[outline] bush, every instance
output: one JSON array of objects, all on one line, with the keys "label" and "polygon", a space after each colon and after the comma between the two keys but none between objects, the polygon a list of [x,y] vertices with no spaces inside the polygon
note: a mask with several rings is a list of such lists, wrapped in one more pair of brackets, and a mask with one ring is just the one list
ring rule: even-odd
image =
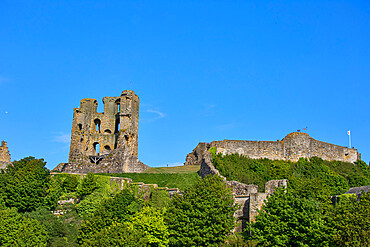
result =
[{"label": "bush", "polygon": [[8,165],[1,179],[3,180],[0,184],[1,188],[0,189],[3,199],[7,207],[16,207],[21,212],[31,211],[43,205],[45,196],[46,196],[49,185],[49,170],[45,167],[46,163],[41,159],[36,159],[32,157],[28,157],[12,163],[13,164]]},{"label": "bush", "polygon": [[194,185],[182,196],[177,195],[172,199],[169,207],[165,215],[166,222],[169,228],[170,234],[170,246],[214,246],[218,244],[223,243],[225,239],[234,227],[234,220],[233,215],[236,209],[231,191],[219,176],[212,176],[208,175],[202,180],[200,180]]},{"label": "bush", "polygon": [[8,208],[0,211],[0,246],[47,246],[48,236],[47,232],[44,226],[36,220],[23,217],[19,214],[15,208]]}]

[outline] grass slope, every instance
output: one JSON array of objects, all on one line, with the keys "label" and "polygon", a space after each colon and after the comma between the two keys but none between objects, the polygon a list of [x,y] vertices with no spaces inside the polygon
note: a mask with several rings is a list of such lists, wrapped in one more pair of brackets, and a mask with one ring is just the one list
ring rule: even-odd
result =
[{"label": "grass slope", "polygon": [[156,184],[160,187],[177,188],[181,190],[185,190],[192,185],[198,180],[200,179],[198,173],[200,166],[179,166],[177,167],[167,167],[151,168],[147,170],[143,173],[117,173],[101,174],[108,176],[120,177],[131,178],[135,182],[143,182],[146,184]]}]

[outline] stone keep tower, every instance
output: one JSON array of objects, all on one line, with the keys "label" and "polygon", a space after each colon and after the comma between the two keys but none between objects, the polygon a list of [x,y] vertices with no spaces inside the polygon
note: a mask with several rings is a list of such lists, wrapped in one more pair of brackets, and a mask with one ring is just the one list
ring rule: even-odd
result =
[{"label": "stone keep tower", "polygon": [[90,156],[99,156],[109,154],[111,150],[121,148],[126,144],[132,155],[138,155],[138,133],[139,111],[139,98],[133,91],[127,90],[122,92],[121,96],[117,97],[103,97],[104,109],[104,113],[97,113],[98,100],[92,99],[81,99],[80,108],[74,108],[74,114],[72,128],[70,152],[70,163],[73,158],[75,150],[79,150],[82,154]]},{"label": "stone keep tower", "polygon": [[0,151],[0,169],[5,169],[7,165],[11,163],[11,157],[7,146],[7,142],[3,141],[1,142]]},{"label": "stone keep tower", "polygon": [[140,162],[137,157],[138,153],[138,135],[139,113],[139,98],[132,90],[124,90],[120,96],[116,97],[103,97],[104,109],[103,113],[96,112],[98,104],[96,99],[81,99],[80,108],[75,108],[74,113],[72,127],[70,151],[68,164],[60,164],[55,170],[66,172],[75,172],[79,173],[94,172],[109,172],[113,173],[128,172],[141,172],[148,167]]}]

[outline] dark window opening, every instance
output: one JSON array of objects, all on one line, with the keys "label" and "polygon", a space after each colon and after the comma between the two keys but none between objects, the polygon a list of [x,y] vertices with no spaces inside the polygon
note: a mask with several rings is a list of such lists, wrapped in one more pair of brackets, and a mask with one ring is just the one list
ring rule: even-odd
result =
[{"label": "dark window opening", "polygon": [[110,133],[108,134],[112,133],[110,129],[107,129],[103,132],[106,133]]},{"label": "dark window opening", "polygon": [[96,133],[97,132],[101,133],[100,132],[101,121],[99,119],[95,119],[94,121]]},{"label": "dark window opening", "polygon": [[81,131],[82,129],[82,124],[78,124],[78,130]]},{"label": "dark window opening", "polygon": [[104,146],[104,148],[105,150],[110,151],[111,149],[109,145],[108,145]]},{"label": "dark window opening", "polygon": [[116,120],[115,133],[118,133],[120,130],[120,121],[118,117]]},{"label": "dark window opening", "polygon": [[81,143],[83,140],[83,138],[81,138],[80,141]]}]

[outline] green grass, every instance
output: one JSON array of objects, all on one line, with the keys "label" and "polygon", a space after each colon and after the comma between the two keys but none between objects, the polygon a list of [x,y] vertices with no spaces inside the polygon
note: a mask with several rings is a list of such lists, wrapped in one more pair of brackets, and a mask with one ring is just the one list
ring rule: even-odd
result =
[{"label": "green grass", "polygon": [[198,180],[200,179],[198,173],[200,166],[180,166],[178,167],[169,167],[151,168],[145,171],[145,173],[118,173],[100,174],[103,175],[116,177],[120,177],[131,178],[135,182],[142,182],[146,184],[156,184],[160,187],[177,188],[181,190],[185,190],[194,184]]},{"label": "green grass", "polygon": [[190,166],[185,166],[167,167],[155,167],[145,170],[145,173],[194,173],[199,171],[200,167],[199,165],[188,165]]}]

